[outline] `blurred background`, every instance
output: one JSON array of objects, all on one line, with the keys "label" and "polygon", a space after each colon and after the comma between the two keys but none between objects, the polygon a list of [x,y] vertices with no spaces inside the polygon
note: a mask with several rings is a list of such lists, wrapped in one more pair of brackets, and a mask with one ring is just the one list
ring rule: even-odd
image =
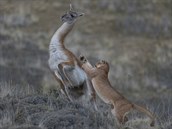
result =
[{"label": "blurred background", "polygon": [[[110,64],[110,73],[109,77],[112,85],[127,97],[131,99],[147,101],[151,103],[153,99],[158,101],[162,99],[162,95],[165,99],[172,98],[172,0],[88,0],[71,0],[75,10],[85,13],[85,16],[80,18],[74,28],[65,41],[66,47],[70,49],[77,57],[81,54],[86,55],[93,64],[100,59],[107,60]],[[46,93],[51,87],[58,88],[58,84],[50,72],[48,66],[48,48],[51,37],[61,24],[60,17],[69,10],[69,0],[0,0],[0,81],[1,85],[5,83],[12,85],[19,85],[22,87],[32,86],[37,91]]]}]

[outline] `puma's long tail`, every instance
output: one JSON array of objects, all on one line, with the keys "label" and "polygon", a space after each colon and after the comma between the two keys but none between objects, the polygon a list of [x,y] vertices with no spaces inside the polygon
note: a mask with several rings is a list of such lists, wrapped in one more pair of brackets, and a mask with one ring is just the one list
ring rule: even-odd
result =
[{"label": "puma's long tail", "polygon": [[148,110],[147,109],[135,104],[133,104],[135,109],[136,109],[142,112],[147,114],[151,119],[152,121],[150,125],[150,126],[154,126],[155,122],[155,117],[153,113],[152,113]]}]

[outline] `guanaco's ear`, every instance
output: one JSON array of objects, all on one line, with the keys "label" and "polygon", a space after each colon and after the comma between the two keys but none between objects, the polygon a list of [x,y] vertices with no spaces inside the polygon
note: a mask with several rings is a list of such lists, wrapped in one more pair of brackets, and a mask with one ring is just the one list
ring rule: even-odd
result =
[{"label": "guanaco's ear", "polygon": [[61,20],[62,22],[66,22],[69,17],[68,18],[68,14],[65,14],[61,16]]},{"label": "guanaco's ear", "polygon": [[84,15],[84,13],[73,11],[69,11],[69,15],[70,13],[71,17],[76,18]]},{"label": "guanaco's ear", "polygon": [[74,21],[76,20],[74,19],[78,19],[77,18],[84,15],[84,13],[77,12],[73,11],[70,11],[65,14],[61,16],[61,18],[62,22],[66,22],[71,23]]}]

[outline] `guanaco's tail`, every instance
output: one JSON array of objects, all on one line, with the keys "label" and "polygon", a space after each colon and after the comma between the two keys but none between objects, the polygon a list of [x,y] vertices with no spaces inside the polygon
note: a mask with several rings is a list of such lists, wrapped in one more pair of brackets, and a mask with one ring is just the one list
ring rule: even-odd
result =
[{"label": "guanaco's tail", "polygon": [[147,114],[151,119],[152,121],[150,125],[150,126],[154,126],[155,122],[155,118],[154,114],[150,112],[150,111],[145,108],[135,104],[133,104],[135,109],[136,109],[142,112]]}]

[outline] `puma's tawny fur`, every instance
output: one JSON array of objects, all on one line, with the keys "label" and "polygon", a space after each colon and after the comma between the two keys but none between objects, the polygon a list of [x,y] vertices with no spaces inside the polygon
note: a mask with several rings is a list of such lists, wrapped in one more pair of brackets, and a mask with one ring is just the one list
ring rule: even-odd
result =
[{"label": "puma's tawny fur", "polygon": [[81,60],[83,64],[82,67],[84,70],[90,77],[94,88],[99,97],[106,103],[111,105],[112,109],[111,111],[114,116],[116,116],[120,124],[124,124],[128,119],[126,116],[127,113],[132,109],[136,109],[148,115],[151,119],[152,120],[150,126],[154,126],[154,120],[155,118],[153,114],[145,108],[132,103],[128,100],[116,90],[112,87],[108,78],[109,66],[109,64],[105,61],[103,61],[103,60],[97,63],[95,67],[92,67],[92,66],[84,56],[80,56],[80,60]]}]

